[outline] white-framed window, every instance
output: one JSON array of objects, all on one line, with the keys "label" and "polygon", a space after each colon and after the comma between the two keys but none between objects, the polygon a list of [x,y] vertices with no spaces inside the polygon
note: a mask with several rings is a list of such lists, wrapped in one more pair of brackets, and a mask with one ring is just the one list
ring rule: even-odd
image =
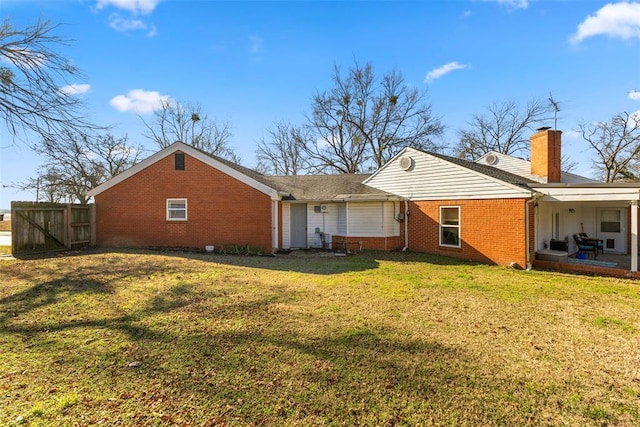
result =
[{"label": "white-framed window", "polygon": [[174,199],[167,199],[166,204],[166,219],[169,221],[187,221],[187,198],[176,198]]},{"label": "white-framed window", "polygon": [[439,243],[441,246],[454,247],[461,247],[460,232],[460,206],[440,206],[440,213],[439,223],[440,233],[440,239]]}]

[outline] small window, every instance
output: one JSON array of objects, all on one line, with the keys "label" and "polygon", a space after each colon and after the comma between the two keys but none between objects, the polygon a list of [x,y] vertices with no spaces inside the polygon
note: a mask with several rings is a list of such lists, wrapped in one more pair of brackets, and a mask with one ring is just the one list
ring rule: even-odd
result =
[{"label": "small window", "polygon": [[166,219],[169,220],[183,221],[187,220],[187,199],[167,199],[167,208]]},{"label": "small window", "polygon": [[175,153],[175,170],[185,170],[185,154],[183,153]]},{"label": "small window", "polygon": [[440,207],[440,246],[460,247],[460,207]]}]

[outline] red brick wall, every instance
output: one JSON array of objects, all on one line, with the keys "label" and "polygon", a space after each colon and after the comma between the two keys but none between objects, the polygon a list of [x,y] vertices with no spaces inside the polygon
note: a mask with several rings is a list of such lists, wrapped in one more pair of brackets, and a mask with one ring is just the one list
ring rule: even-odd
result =
[{"label": "red brick wall", "polygon": [[[526,267],[526,232],[525,209],[526,199],[502,199],[498,200],[462,200],[409,202],[409,250],[450,256],[477,261],[505,265],[515,262],[522,267]],[[456,248],[439,246],[439,210],[440,206],[460,206],[460,228],[461,248]],[[531,221],[530,232],[533,226]]]},{"label": "red brick wall", "polygon": [[[364,237],[350,236],[346,238],[347,247],[351,251],[356,251],[360,249],[360,242],[362,242],[362,250],[391,250],[402,249],[404,240],[401,236],[379,237]],[[335,250],[343,250],[344,248],[345,236],[337,235],[332,235],[332,248]]]},{"label": "red brick wall", "polygon": [[[186,154],[185,170],[180,171],[174,170],[174,158],[172,154],[137,173],[133,176],[105,191],[95,197],[96,212],[97,244],[104,246],[124,246],[145,247],[154,246],[202,248],[206,245],[249,244],[270,253],[272,248],[271,200],[268,196]],[[187,198],[188,216],[187,221],[166,221],[166,198]]]}]

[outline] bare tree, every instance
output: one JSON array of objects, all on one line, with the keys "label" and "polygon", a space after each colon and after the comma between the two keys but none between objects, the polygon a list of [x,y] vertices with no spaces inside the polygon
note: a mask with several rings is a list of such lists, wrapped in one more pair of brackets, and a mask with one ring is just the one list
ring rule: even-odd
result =
[{"label": "bare tree", "polygon": [[432,114],[430,105],[426,101],[426,92],[407,86],[400,72],[391,72],[377,79],[371,64],[360,65],[356,63],[349,71],[347,76],[341,75],[339,67],[335,64],[332,78],[334,86],[331,90],[318,93],[314,96],[309,124],[317,135],[315,144],[307,145],[307,152],[312,163],[319,169],[328,169],[346,173],[353,173],[381,166],[404,147],[409,146],[422,149],[432,149],[436,147],[432,139],[441,135],[444,129],[439,119]]},{"label": "bare tree", "polygon": [[511,100],[499,104],[493,103],[487,107],[488,112],[484,114],[476,114],[468,124],[469,128],[458,130],[459,142],[456,147],[456,155],[460,157],[475,160],[490,151],[495,151],[509,155],[528,153],[530,134],[546,120],[553,106],[540,100],[533,99],[529,101],[523,110],[515,101]]},{"label": "bare tree", "polygon": [[266,173],[277,175],[296,175],[301,174],[307,171],[307,164],[305,154],[305,147],[311,144],[308,128],[302,127],[295,127],[291,123],[279,121],[274,123],[273,127],[267,130],[269,140],[262,139],[258,144],[256,151],[256,157],[258,161],[258,169]]},{"label": "bare tree", "polygon": [[50,170],[43,166],[38,171],[38,176],[31,178],[26,182],[16,186],[18,188],[24,191],[30,191],[35,192],[37,202],[46,201],[44,202],[59,203],[64,202],[70,198],[69,192],[67,190],[66,185],[61,184],[64,180],[64,178],[58,174],[58,171],[54,169]]},{"label": "bare tree", "polygon": [[74,132],[96,129],[82,114],[83,100],[62,88],[77,82],[71,80],[81,77],[78,68],[69,60],[60,54],[57,50],[70,44],[69,40],[53,34],[60,24],[55,25],[47,20],[38,19],[35,25],[20,29],[15,28],[7,17],[0,27],[0,116],[4,121],[9,132],[15,138],[28,137],[28,133],[33,132],[43,139],[49,138],[67,131]]},{"label": "bare tree", "polygon": [[191,103],[182,104],[171,101],[162,102],[161,108],[154,111],[154,118],[152,123],[148,123],[141,118],[147,129],[145,136],[154,141],[160,148],[164,148],[178,141],[182,142],[207,153],[231,160],[238,160],[233,150],[228,144],[232,135],[231,128],[228,122],[219,123],[209,118],[200,105]]},{"label": "bare tree", "polygon": [[596,154],[593,164],[594,169],[598,171],[605,182],[626,181],[637,181],[640,164],[640,117],[623,112],[615,116],[610,120],[589,125],[582,123],[578,126],[584,140],[587,141]]},{"label": "bare tree", "polygon": [[62,198],[88,203],[86,192],[127,169],[139,161],[142,154],[142,147],[129,145],[127,137],[117,138],[109,134],[101,135],[91,135],[84,133],[79,134],[66,131],[61,136],[42,141],[39,152],[44,156],[45,162],[39,170],[39,177],[31,179],[21,185],[21,189],[47,193],[50,199]]}]

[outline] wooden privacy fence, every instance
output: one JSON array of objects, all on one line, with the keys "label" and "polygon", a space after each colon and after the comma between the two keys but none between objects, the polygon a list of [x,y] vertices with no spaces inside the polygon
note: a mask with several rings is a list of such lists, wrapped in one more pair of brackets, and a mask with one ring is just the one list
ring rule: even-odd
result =
[{"label": "wooden privacy fence", "polygon": [[11,202],[12,236],[12,254],[23,254],[66,250],[79,248],[95,244],[95,210],[93,205],[22,202]]}]

